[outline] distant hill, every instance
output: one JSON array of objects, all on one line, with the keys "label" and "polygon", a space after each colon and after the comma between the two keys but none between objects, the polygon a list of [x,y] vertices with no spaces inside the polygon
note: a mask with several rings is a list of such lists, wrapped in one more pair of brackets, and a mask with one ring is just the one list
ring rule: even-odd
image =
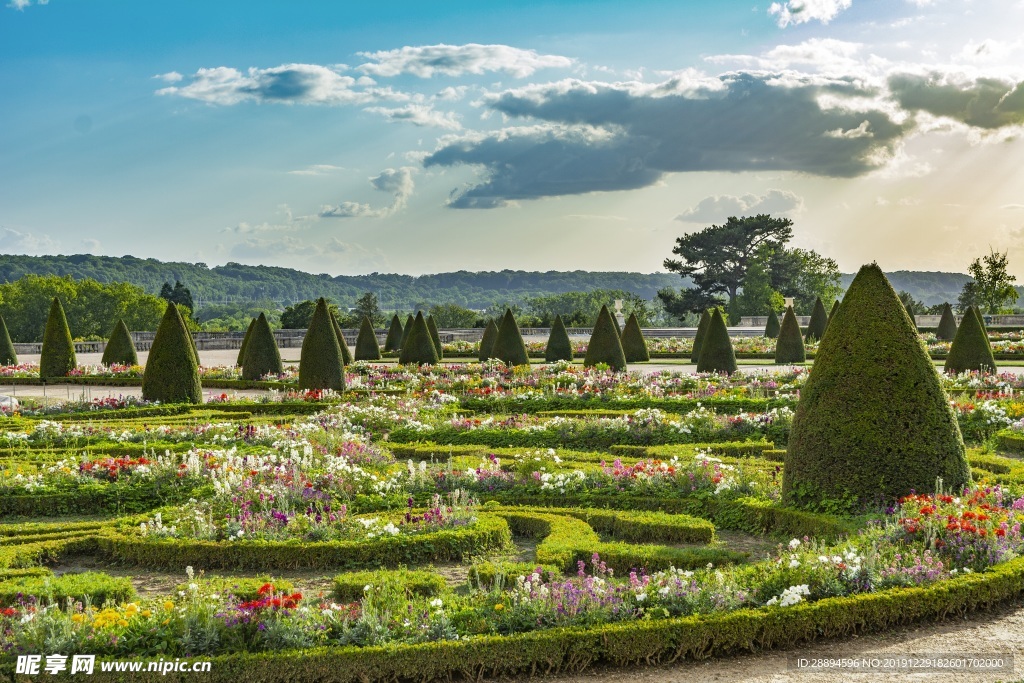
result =
[{"label": "distant hill", "polygon": [[337,276],[314,274],[287,268],[230,263],[212,268],[203,263],[167,262],[130,256],[116,257],[86,255],[26,256],[0,255],[0,283],[15,280],[29,273],[43,275],[70,275],[76,279],[92,278],[102,282],[130,282],[156,294],[164,282],[182,281],[191,291],[198,307],[207,304],[271,299],[283,305],[324,296],[344,305],[366,292],[376,292],[383,309],[410,309],[419,305],[451,302],[475,309],[483,309],[494,303],[521,302],[528,297],[580,290],[617,289],[633,292],[647,299],[653,298],[658,290],[665,287],[679,287],[683,281],[678,275],[667,273],[560,271],[536,272],[511,270],[476,272],[463,271],[419,276],[374,273],[369,275]]},{"label": "distant hill", "polygon": [[[909,291],[914,298],[930,306],[947,302],[955,304],[965,282],[972,280],[968,275],[961,273],[921,271],[896,271],[886,274],[895,291]],[[841,276],[841,286],[846,289],[852,281],[855,274],[845,274]]]}]

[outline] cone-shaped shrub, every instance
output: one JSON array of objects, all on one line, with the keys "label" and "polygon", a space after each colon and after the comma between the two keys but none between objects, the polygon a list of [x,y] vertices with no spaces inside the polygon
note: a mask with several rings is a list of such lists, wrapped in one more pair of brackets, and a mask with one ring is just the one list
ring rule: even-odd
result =
[{"label": "cone-shaped shrub", "polygon": [[702,344],[709,324],[711,319],[711,314],[709,310],[704,310],[701,315],[695,335],[690,359],[692,363],[697,363],[699,359]]},{"label": "cone-shaped shrub", "polygon": [[139,365],[137,351],[129,331],[122,319],[119,318],[107,343],[100,364],[107,366],[116,365],[125,365],[132,366]]},{"label": "cone-shaped shrub", "polygon": [[634,312],[628,319],[624,328],[621,341],[625,358],[627,363],[642,362],[646,362],[650,360],[649,350]]},{"label": "cone-shaped shrub", "polygon": [[434,344],[437,351],[438,360],[443,359],[443,350],[437,327],[432,315],[428,315],[426,322],[431,339]]},{"label": "cone-shaped shrub", "polygon": [[955,337],[958,329],[956,321],[949,303],[945,303],[942,312],[936,334],[937,340],[948,341],[952,341]]},{"label": "cone-shaped shrub", "polygon": [[372,323],[368,317],[364,316],[356,341],[355,356],[355,360],[379,360],[382,358],[380,349]]},{"label": "cone-shaped shrub", "polygon": [[517,323],[510,309],[507,309],[499,326],[492,351],[491,357],[497,359],[510,366],[529,365],[529,356]]},{"label": "cone-shaped shrub", "polygon": [[197,359],[187,327],[175,304],[169,301],[165,312],[152,343],[146,363],[142,381],[142,396],[144,400],[166,403],[202,403],[202,392]]},{"label": "cone-shaped shrub", "polygon": [[828,315],[819,296],[815,302],[812,313],[806,332],[805,338],[807,342],[818,341],[821,339],[828,321]]},{"label": "cone-shaped shrub", "polygon": [[626,370],[626,361],[620,338],[615,329],[614,319],[606,306],[602,306],[593,330],[584,359],[584,367],[591,367],[602,363],[606,364],[616,371]]},{"label": "cone-shaped shrub", "polygon": [[978,321],[986,335],[988,335],[987,326],[984,319],[984,316],[978,306],[973,306],[974,311],[977,317]]},{"label": "cone-shaped shrub", "polygon": [[344,368],[341,347],[338,342],[338,331],[325,299],[320,297],[312,316],[301,349],[299,373],[299,389],[329,389],[340,391],[344,390]]},{"label": "cone-shaped shrub", "polygon": [[17,355],[6,324],[2,316],[0,316],[0,365],[18,365]]},{"label": "cone-shaped shrub", "polygon": [[947,373],[958,373],[966,371],[977,371],[984,370],[990,372],[996,372],[996,364],[990,342],[975,308],[971,307],[965,312],[950,348],[944,368]]},{"label": "cone-shaped shrub", "polygon": [[492,357],[493,347],[497,336],[498,326],[492,318],[488,323],[485,329],[480,343],[478,359],[483,362]]},{"label": "cone-shaped shrub", "polygon": [[256,322],[256,318],[253,318],[247,328],[240,346],[236,362],[237,366],[241,367],[244,361],[246,349],[251,335]]},{"label": "cone-shaped shrub", "polygon": [[402,334],[400,348],[404,348],[407,341],[408,336],[411,332],[412,327],[414,322],[414,317],[410,314],[407,318],[406,322],[402,329]]},{"label": "cone-shaped shrub", "polygon": [[350,350],[345,340],[343,332],[339,322],[333,312],[331,310],[330,315],[333,328],[335,332],[339,345],[343,365],[349,365],[354,361]]},{"label": "cone-shaped shrub", "polygon": [[562,318],[559,313],[553,322],[545,352],[545,361],[549,363],[565,360],[572,361],[574,357],[573,347]]},{"label": "cone-shaped shrub", "polygon": [[242,379],[247,380],[258,380],[268,374],[280,375],[284,372],[279,350],[265,314],[261,312],[253,326],[242,367]]},{"label": "cone-shaped shrub", "polygon": [[767,338],[778,338],[781,327],[779,319],[774,309],[770,309],[764,335]]},{"label": "cone-shaped shrub", "polygon": [[792,307],[787,307],[780,329],[776,345],[775,364],[782,364],[804,363],[806,359],[804,340],[800,330],[798,322]]},{"label": "cone-shaped shrub", "polygon": [[422,312],[418,312],[415,319],[405,329],[407,336],[401,350],[399,360],[400,364],[432,365],[438,362],[437,350],[433,343],[431,336]]},{"label": "cone-shaped shrub", "polygon": [[827,336],[820,345],[794,418],[785,459],[783,482],[783,501],[810,508],[856,508],[863,504],[891,504],[895,497],[935,491],[936,479],[942,477],[944,491],[959,492],[972,481],[957,420],[927,352],[896,293],[877,264],[863,266],[848,289]]},{"label": "cone-shaped shrub", "polygon": [[69,372],[77,367],[77,363],[73,341],[66,318],[64,310],[58,298],[54,297],[45,328],[41,352],[40,367],[40,377],[44,379],[66,376]]},{"label": "cone-shaped shrub", "polygon": [[830,310],[826,321],[825,330],[822,335],[822,339],[827,331],[830,324],[840,306],[840,302],[837,298]]},{"label": "cone-shaped shrub", "polygon": [[705,335],[696,368],[697,372],[722,372],[730,374],[736,371],[737,367],[735,355],[724,318],[719,309],[715,309]]},{"label": "cone-shaped shrub", "polygon": [[401,349],[401,342],[403,335],[403,328],[397,314],[392,318],[384,346],[384,352],[391,352]]},{"label": "cone-shaped shrub", "polygon": [[619,337],[621,342],[622,333],[622,329],[618,321],[618,317],[613,314],[612,319],[616,332]]}]

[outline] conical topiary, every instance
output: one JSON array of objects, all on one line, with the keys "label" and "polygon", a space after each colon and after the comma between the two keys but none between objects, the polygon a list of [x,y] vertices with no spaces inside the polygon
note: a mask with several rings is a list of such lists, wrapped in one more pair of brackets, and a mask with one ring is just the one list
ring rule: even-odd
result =
[{"label": "conical topiary", "polygon": [[779,319],[774,309],[770,309],[764,335],[768,339],[778,338],[781,327]]},{"label": "conical topiary", "polygon": [[620,325],[618,320],[618,316],[612,313],[612,319],[616,332],[619,337],[621,342],[622,333],[622,329]]},{"label": "conical topiary", "polygon": [[621,339],[624,354],[627,363],[644,362],[650,361],[650,356],[646,341],[644,338],[635,313],[632,313],[626,322]]},{"label": "conical topiary", "polygon": [[439,336],[438,329],[432,315],[428,315],[426,321],[427,326],[431,339],[434,344],[437,351],[438,360],[443,359],[443,353],[442,344]]},{"label": "conical topiary", "polygon": [[265,314],[261,312],[252,328],[242,366],[242,380],[258,380],[269,374],[279,375],[283,373],[283,366],[277,344]]},{"label": "conical topiary", "polygon": [[244,361],[246,349],[251,335],[256,322],[256,318],[253,318],[247,328],[242,340],[236,362],[237,366],[241,367]]},{"label": "conical topiary", "polygon": [[792,307],[787,307],[780,329],[779,335],[776,343],[775,364],[789,364],[806,362],[806,354],[804,342],[795,313]]},{"label": "conical topiary", "polygon": [[828,315],[819,296],[815,302],[805,336],[806,341],[820,341],[827,325]]},{"label": "conical topiary", "polygon": [[100,363],[105,366],[120,365],[134,366],[139,365],[137,350],[129,331],[122,319],[119,318],[107,343]]},{"label": "conical topiary", "polygon": [[987,337],[988,333],[986,324],[983,313],[978,306],[973,306],[974,311],[981,326]]},{"label": "conical topiary", "polygon": [[927,352],[896,293],[877,264],[863,266],[848,289],[829,332],[820,345],[793,420],[783,472],[783,501],[810,508],[859,508],[866,504],[890,504],[897,496],[935,491],[937,477],[946,491],[958,493],[972,481],[957,420]]},{"label": "conical topiary", "polygon": [[432,365],[438,362],[437,350],[431,339],[429,331],[422,312],[418,312],[412,323],[405,328],[407,336],[402,348],[399,360],[400,364]]},{"label": "conical topiary", "polygon": [[2,316],[0,316],[0,365],[17,365],[18,361],[17,354],[12,341],[10,337],[8,329]]},{"label": "conical topiary", "polygon": [[620,338],[616,332],[614,320],[607,307],[602,306],[589,341],[584,360],[584,367],[592,367],[598,364],[606,364],[616,371],[626,370],[626,361]]},{"label": "conical topiary", "polygon": [[482,363],[492,357],[494,342],[497,336],[498,329],[497,325],[493,319],[490,319],[484,331],[480,344],[478,358]]},{"label": "conical topiary", "polygon": [[572,361],[574,357],[573,347],[565,326],[560,314],[554,319],[547,343],[545,353],[545,361],[551,363],[563,360]]},{"label": "conical topiary", "polygon": [[369,318],[364,316],[357,338],[354,358],[358,361],[361,360],[378,360],[382,359],[381,352],[373,326]]},{"label": "conical topiary", "polygon": [[406,322],[402,329],[402,333],[400,349],[405,347],[407,340],[408,336],[411,332],[412,326],[414,322],[414,316],[410,314],[407,318]]},{"label": "conical topiary", "polygon": [[401,347],[401,343],[403,335],[403,328],[397,314],[392,317],[387,336],[385,340],[384,349],[385,352],[391,352],[398,351]]},{"label": "conical topiary", "polygon": [[507,309],[499,326],[492,351],[491,357],[501,361],[509,366],[530,365],[529,356],[517,323],[510,309]]},{"label": "conical topiary", "polygon": [[707,329],[711,319],[711,314],[709,310],[704,310],[701,315],[695,335],[690,359],[692,363],[698,363],[701,348]]},{"label": "conical topiary", "polygon": [[45,380],[50,378],[63,377],[77,367],[77,362],[74,345],[65,314],[64,310],[58,298],[54,296],[46,324],[43,339],[40,362],[40,377]]},{"label": "conical topiary", "polygon": [[722,372],[731,374],[736,371],[737,365],[734,351],[725,321],[719,309],[715,309],[713,313],[705,335],[696,368],[698,373],[707,372]]},{"label": "conical topiary", "polygon": [[197,357],[184,320],[173,302],[169,302],[151,345],[145,366],[141,387],[143,399],[165,403],[202,403],[202,394]]},{"label": "conical topiary", "polygon": [[340,327],[336,329],[336,323],[324,298],[319,298],[301,347],[299,374],[299,388],[305,390],[329,389],[337,391],[344,391],[344,367],[341,347],[338,341]]},{"label": "conical topiary", "polygon": [[938,327],[936,333],[937,340],[948,341],[952,341],[955,337],[958,329],[956,321],[949,303],[945,303],[942,312]]},{"label": "conical topiary", "polygon": [[834,317],[840,306],[840,302],[837,298],[834,302],[829,312],[825,327],[825,332],[823,332],[822,337],[823,338],[828,329],[829,325]]},{"label": "conical topiary", "polygon": [[965,312],[950,348],[944,367],[946,373],[958,373],[966,371],[979,371],[996,372],[996,364],[990,342],[975,308],[971,307]]},{"label": "conical topiary", "polygon": [[338,341],[343,365],[349,365],[354,361],[350,350],[344,337],[343,331],[337,318],[331,310],[330,315],[331,321]]}]

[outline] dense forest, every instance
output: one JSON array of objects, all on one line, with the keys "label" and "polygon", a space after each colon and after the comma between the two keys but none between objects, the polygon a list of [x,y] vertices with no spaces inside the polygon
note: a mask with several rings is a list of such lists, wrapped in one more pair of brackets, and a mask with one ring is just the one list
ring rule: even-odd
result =
[{"label": "dense forest", "polygon": [[191,291],[197,310],[209,304],[270,300],[282,306],[304,300],[325,296],[339,302],[348,303],[366,292],[375,292],[383,310],[424,308],[423,304],[454,303],[473,309],[484,309],[495,303],[523,303],[528,297],[600,289],[616,289],[635,293],[646,299],[652,299],[660,288],[681,286],[680,276],[668,273],[647,274],[623,272],[554,271],[544,272],[510,271],[472,273],[465,271],[417,276],[394,274],[377,274],[346,276],[316,275],[287,268],[229,263],[211,268],[202,263],[166,262],[129,256],[117,257],[86,255],[56,256],[24,256],[2,255],[0,259],[0,282],[11,282],[27,274],[71,276],[75,279],[91,278],[103,283],[126,282],[142,287],[146,292],[157,294],[165,282],[181,281]]},{"label": "dense forest", "polygon": [[[915,271],[896,271],[886,274],[894,289],[898,291],[907,291],[916,299],[929,306],[940,304],[947,302],[955,304],[964,284],[971,279],[967,274],[959,273]],[[855,274],[842,274],[841,279],[841,286],[846,290]],[[1017,287],[1018,291],[1024,293],[1024,288]]]}]

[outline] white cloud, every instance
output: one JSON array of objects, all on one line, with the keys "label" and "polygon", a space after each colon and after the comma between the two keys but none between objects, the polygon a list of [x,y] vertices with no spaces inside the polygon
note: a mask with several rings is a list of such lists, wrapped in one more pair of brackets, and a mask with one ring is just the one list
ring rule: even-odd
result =
[{"label": "white cloud", "polygon": [[439,112],[429,105],[419,104],[410,104],[398,108],[377,107],[368,107],[365,111],[381,115],[389,122],[406,122],[423,127],[436,127],[451,130],[458,130],[462,128],[454,112]]},{"label": "white cloud", "polygon": [[393,50],[359,53],[371,61],[357,67],[366,73],[380,77],[392,77],[408,73],[425,79],[435,75],[458,76],[469,74],[479,75],[489,72],[505,72],[517,78],[524,78],[543,68],[567,68],[575,64],[573,59],[556,55],[542,55],[532,50],[525,50],[505,45],[483,45],[479,44],[451,45],[440,44],[429,46],[408,46]]},{"label": "white cloud", "polygon": [[318,176],[330,174],[344,169],[343,167],[327,164],[315,164],[307,167],[305,169],[293,170],[286,172],[290,175],[309,176]]},{"label": "white cloud", "polygon": [[852,0],[789,0],[781,4],[777,2],[771,4],[768,10],[769,15],[777,15],[777,23],[780,28],[784,28],[791,24],[801,24],[816,20],[826,25],[841,12],[852,6]]},{"label": "white cloud", "polygon": [[184,79],[184,76],[180,73],[176,71],[173,71],[153,76],[153,78],[157,79],[162,80],[168,83],[175,83],[179,82]]},{"label": "white cloud", "polygon": [[321,263],[326,258],[330,259],[331,267],[336,271],[358,269],[376,270],[387,266],[387,259],[384,253],[378,249],[368,249],[360,244],[345,242],[334,237],[313,242],[309,242],[294,236],[267,239],[255,237],[247,239],[234,245],[229,252],[232,257],[259,263],[278,262],[283,258],[296,257],[307,263]]},{"label": "white cloud", "polygon": [[347,201],[335,206],[323,207],[319,215],[323,218],[355,218],[359,217],[380,218],[390,216],[406,207],[409,197],[413,194],[415,186],[412,176],[416,169],[409,167],[402,167],[398,169],[387,168],[378,175],[369,179],[370,184],[375,190],[392,194],[394,200],[390,206],[376,209],[365,203]]},{"label": "white cloud", "polygon": [[1006,210],[1024,210],[1024,204],[1011,203],[1009,204],[1004,204],[999,208]]},{"label": "white cloud", "polygon": [[703,223],[708,222],[724,221],[731,216],[766,214],[795,214],[803,211],[803,198],[790,191],[772,189],[763,195],[746,194],[742,196],[718,195],[707,197],[675,218],[679,221]]},{"label": "white cloud", "polygon": [[956,56],[956,61],[978,64],[1003,64],[1009,61],[1012,55],[1024,46],[1024,41],[1019,39],[1014,41],[1002,41],[991,39],[987,39],[979,42],[969,41]]},{"label": "white cloud", "polygon": [[374,97],[366,92],[351,89],[357,82],[351,77],[342,75],[328,67],[311,64],[287,64],[265,69],[251,68],[245,73],[230,67],[201,68],[192,77],[187,85],[165,87],[156,92],[160,95],[173,95],[220,105],[232,105],[244,102],[299,104],[323,104],[332,105],[370,102]]},{"label": "white cloud", "polygon": [[836,138],[857,139],[855,138],[871,137],[872,133],[869,129],[869,121],[864,120],[855,128],[845,130],[841,129],[836,129],[825,132],[825,136]]},{"label": "white cloud", "polygon": [[48,235],[37,232],[22,232],[12,228],[0,227],[0,252],[12,254],[27,254],[32,255],[54,253],[59,247],[59,242],[53,239]]},{"label": "white cloud", "polygon": [[[6,7],[20,11],[22,11],[33,4],[32,0],[11,0],[6,6]],[[35,0],[35,4],[40,6],[49,4],[49,0]]]}]

